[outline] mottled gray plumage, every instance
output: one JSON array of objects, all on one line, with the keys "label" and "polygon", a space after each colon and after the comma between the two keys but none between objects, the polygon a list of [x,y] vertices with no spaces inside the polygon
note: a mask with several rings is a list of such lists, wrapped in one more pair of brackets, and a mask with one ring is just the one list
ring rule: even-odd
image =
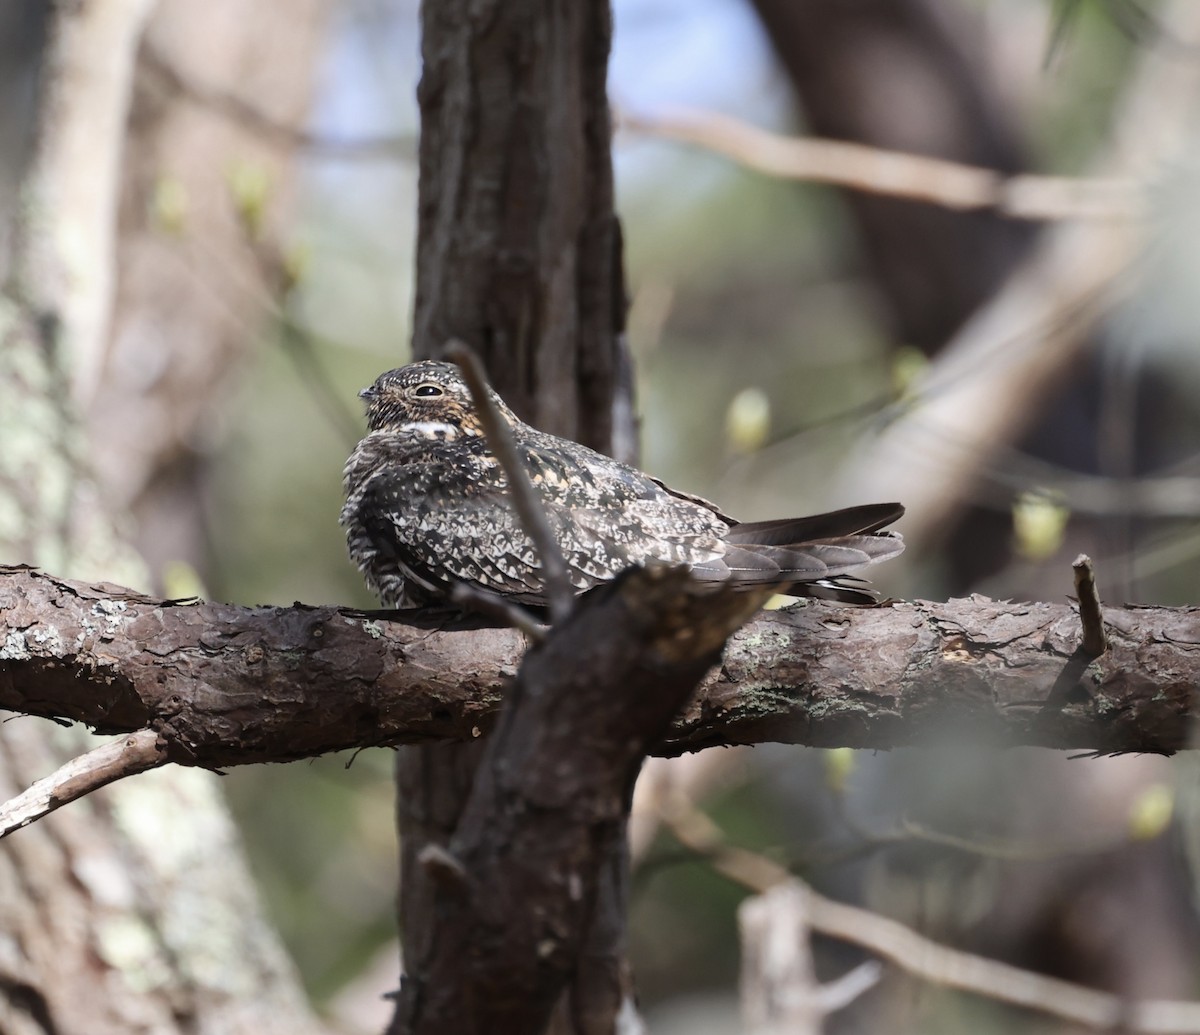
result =
[{"label": "mottled gray plumage", "polygon": [[[546,602],[539,557],[521,527],[508,493],[506,476],[490,450],[465,383],[454,365],[427,360],[385,373],[361,395],[367,402],[368,429],[343,470],[347,500],[341,514],[351,557],[386,606],[409,607],[444,601],[457,581],[535,606]],[[798,519],[740,524],[706,501],[674,491],[648,475],[572,441],[546,434],[524,423],[493,393],[566,559],[572,584],[580,592],[611,579],[628,566],[653,560],[687,565],[701,579],[750,585],[785,584],[789,593],[864,603],[874,599],[849,572],[902,552],[900,535],[879,530],[903,514],[900,504],[877,504]]]}]

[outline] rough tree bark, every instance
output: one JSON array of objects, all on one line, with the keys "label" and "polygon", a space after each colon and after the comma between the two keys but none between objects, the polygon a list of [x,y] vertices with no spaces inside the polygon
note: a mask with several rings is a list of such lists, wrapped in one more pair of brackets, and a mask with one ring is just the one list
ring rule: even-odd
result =
[{"label": "rough tree bark", "polygon": [[[649,568],[630,572],[579,603],[568,618],[526,656],[474,778],[462,817],[446,850],[426,851],[420,859],[433,882],[438,931],[420,971],[406,976],[399,1011],[401,1029],[437,1035],[542,1034],[564,987],[581,969],[580,957],[592,935],[611,859],[623,859],[631,788],[646,752],[719,654],[726,636],[762,604],[766,594],[712,593],[681,569]],[[570,1010],[563,1022],[576,1026],[618,1028],[618,1017]]]},{"label": "rough tree bark", "polygon": [[[23,569],[0,569],[0,709],[85,722],[107,733],[154,728],[170,761],[209,767],[290,760],[348,748],[436,741],[473,741],[491,729],[526,648],[521,633],[463,621],[323,607],[259,608],[163,601]],[[1071,605],[1001,602],[974,598],[943,603],[919,601],[866,610],[815,603],[760,614],[731,639],[720,664],[709,672],[653,752],[668,755],[719,745],[773,742],[880,749],[950,738],[968,738],[999,746],[1031,745],[1102,752],[1172,752],[1188,747],[1200,705],[1200,608],[1105,608],[1109,650],[1096,659],[1082,653],[1079,615]]]},{"label": "rough tree bark", "polygon": [[628,388],[621,342],[625,308],[619,229],[614,207],[606,78],[612,28],[606,0],[563,6],[540,0],[475,4],[454,0],[422,8],[421,134],[414,354],[431,356],[452,337],[470,343],[484,360],[492,385],[525,420],[603,451],[611,448]]},{"label": "rough tree bark", "polygon": [[[614,212],[606,80],[612,21],[607,0],[562,5],[536,0],[515,2],[450,0],[422,7],[421,138],[414,355],[431,357],[452,337],[466,341],[483,357],[493,385],[521,416],[546,430],[573,437],[601,450],[629,449],[631,408],[620,337],[624,318],[619,229]],[[460,819],[480,757],[479,745],[418,747],[401,753],[397,767],[402,858],[400,914],[406,977],[393,1030],[405,1030],[415,992],[435,950],[434,888],[416,860],[428,845],[445,845]],[[620,837],[608,842],[597,911],[569,995],[555,1023],[560,1031],[609,1033],[629,987],[623,957],[625,868]]]}]

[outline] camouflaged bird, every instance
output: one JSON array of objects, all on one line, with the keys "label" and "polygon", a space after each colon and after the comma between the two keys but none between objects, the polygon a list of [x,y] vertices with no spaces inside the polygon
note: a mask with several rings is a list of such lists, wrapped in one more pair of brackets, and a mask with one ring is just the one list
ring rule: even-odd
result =
[{"label": "camouflaged bird", "polygon": [[[505,473],[490,449],[466,384],[452,363],[424,361],[386,372],[360,394],[367,404],[368,430],[343,469],[347,500],[341,514],[351,557],[386,607],[417,607],[447,601],[457,582],[530,605],[547,604],[539,557],[511,502]],[[521,421],[493,391],[492,397],[513,433],[518,453],[561,547],[573,586],[579,593],[613,578],[630,565],[656,561],[687,565],[696,578],[749,587],[775,583],[791,594],[870,604],[875,598],[849,572],[899,554],[904,547],[899,534],[880,530],[904,513],[897,503],[869,505],[798,519],[739,523],[703,499],[675,491],[649,475],[577,443],[539,431]]]}]

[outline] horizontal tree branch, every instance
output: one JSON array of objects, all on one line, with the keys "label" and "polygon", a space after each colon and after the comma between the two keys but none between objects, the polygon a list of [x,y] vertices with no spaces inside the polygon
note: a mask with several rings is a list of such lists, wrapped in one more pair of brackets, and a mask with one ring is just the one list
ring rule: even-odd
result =
[{"label": "horizontal tree branch", "polygon": [[[84,722],[104,733],[153,729],[170,761],[211,767],[302,758],[347,748],[473,738],[489,729],[526,646],[520,633],[444,617],[298,605],[288,608],[154,600],[114,586],[72,582],[29,568],[0,567],[0,709]],[[882,749],[941,737],[1108,752],[1172,752],[1187,746],[1197,707],[1193,688],[1200,684],[1200,611],[1194,608],[1122,607],[1103,610],[1110,649],[1095,659],[1080,650],[1081,624],[1069,604],[999,602],[974,597],[942,603],[918,601],[871,609],[843,608],[817,602],[759,615],[728,641],[722,664],[708,674],[653,753],[670,755],[717,745],[775,742]]]}]

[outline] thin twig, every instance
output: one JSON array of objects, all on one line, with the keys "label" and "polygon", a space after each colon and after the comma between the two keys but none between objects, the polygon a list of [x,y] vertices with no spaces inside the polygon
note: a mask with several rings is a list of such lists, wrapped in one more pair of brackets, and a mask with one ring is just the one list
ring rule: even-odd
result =
[{"label": "thin twig", "polygon": [[575,595],[569,579],[565,558],[552,530],[546,513],[520,460],[511,430],[494,403],[481,365],[476,355],[461,341],[451,341],[444,347],[443,354],[460,367],[477,409],[490,446],[507,477],[512,498],[523,528],[537,550],[541,560],[543,576],[552,624],[561,624],[570,613]]},{"label": "thin twig", "polygon": [[417,858],[418,863],[440,883],[448,887],[452,887],[465,891],[469,885],[469,875],[462,861],[443,845],[431,842],[420,851]]},{"label": "thin twig", "polygon": [[165,751],[159,747],[157,733],[149,729],[142,729],[96,748],[69,761],[51,775],[36,782],[25,791],[0,806],[0,838],[37,820],[54,810],[117,780],[164,765],[167,760]]},{"label": "thin twig", "polygon": [[1112,852],[1128,844],[1128,837],[1112,837],[1074,840],[1070,842],[1045,843],[1002,840],[976,840],[925,828],[905,820],[897,830],[875,834],[846,823],[855,840],[845,845],[815,848],[791,855],[788,860],[788,868],[806,871],[837,866],[891,849],[917,844],[927,844],[982,858],[1006,861],[1042,861]]},{"label": "thin twig", "polygon": [[541,643],[546,637],[546,628],[529,611],[517,604],[497,595],[460,582],[453,585],[450,592],[451,601],[464,609],[495,619],[524,633],[533,643]]},{"label": "thin twig", "polygon": [[1109,648],[1104,627],[1100,601],[1096,586],[1094,564],[1086,554],[1080,554],[1073,563],[1074,582],[1083,632],[1081,647],[1085,652],[1094,657],[1101,655]]},{"label": "thin twig", "polygon": [[818,993],[818,1004],[824,1013],[829,1014],[843,1009],[877,984],[883,976],[883,967],[878,961],[868,960],[821,986]]},{"label": "thin twig", "polygon": [[815,865],[827,866],[882,850],[916,844],[926,844],[981,858],[1008,861],[1050,861],[1073,856],[1098,855],[1118,850],[1129,845],[1129,835],[1112,835],[1054,841],[1047,838],[1021,841],[1011,838],[980,838],[966,837],[930,828],[906,818],[902,819],[897,828],[890,832],[874,833],[861,826],[845,807],[844,795],[837,793],[836,798],[838,820],[858,843],[837,851],[809,854],[788,863],[791,869],[806,869]]},{"label": "thin twig", "polygon": [[1200,1002],[1161,1000],[1132,1001],[944,946],[889,918],[821,896],[769,858],[727,843],[721,831],[711,819],[693,806],[676,798],[664,813],[664,823],[683,846],[708,859],[716,871],[759,894],[790,881],[807,896],[807,918],[811,928],[825,935],[855,944],[893,963],[910,974],[927,981],[1103,1030],[1116,1028],[1151,1035],[1193,1035],[1200,1032]]},{"label": "thin twig", "polygon": [[865,192],[925,202],[960,211],[989,210],[1014,218],[1040,220],[1133,218],[1140,213],[1142,196],[1131,179],[1093,179],[1032,175],[1008,175],[996,170],[839,140],[786,137],[715,112],[679,110],[653,115],[621,112],[617,124],[624,130],[689,143],[723,155],[742,165],[776,177],[824,183]]},{"label": "thin twig", "polygon": [[264,311],[265,317],[279,328],[279,343],[287,359],[291,361],[318,408],[324,412],[330,424],[351,448],[361,436],[358,414],[346,404],[343,394],[334,390],[328,373],[318,355],[318,348],[335,350],[348,347],[346,342],[319,332],[294,317],[289,291],[280,288],[279,270],[286,264],[276,242],[266,243],[245,232],[242,241],[254,263],[255,278],[246,277],[240,267],[235,271],[219,250],[209,245],[203,235],[193,235],[189,242],[205,261],[200,265],[182,260],[172,252],[168,253],[222,312],[223,316],[247,334],[258,333],[259,323],[242,316],[238,295],[247,294],[254,306]]},{"label": "thin twig", "polygon": [[1128,846],[1128,836],[1113,836],[1067,841],[1056,841],[1045,839],[1040,841],[990,840],[966,838],[935,830],[904,820],[893,844],[924,843],[988,859],[1007,861],[1050,861],[1064,858],[1109,853]]}]

